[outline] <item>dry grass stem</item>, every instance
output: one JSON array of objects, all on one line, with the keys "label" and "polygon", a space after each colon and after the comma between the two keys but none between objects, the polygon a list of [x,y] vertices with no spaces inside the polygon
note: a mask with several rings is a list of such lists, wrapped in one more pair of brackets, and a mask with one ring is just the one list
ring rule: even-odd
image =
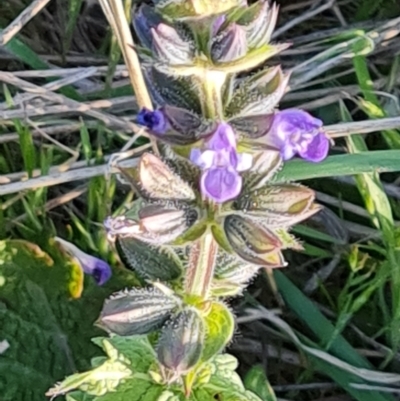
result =
[{"label": "dry grass stem", "polygon": [[0,46],[6,45],[26,24],[47,5],[51,0],[34,0],[15,20],[0,33]]}]

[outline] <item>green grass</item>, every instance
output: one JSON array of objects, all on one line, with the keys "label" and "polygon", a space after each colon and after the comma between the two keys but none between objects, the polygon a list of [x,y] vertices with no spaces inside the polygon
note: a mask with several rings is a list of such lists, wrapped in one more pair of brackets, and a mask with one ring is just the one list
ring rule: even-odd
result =
[{"label": "green grass", "polygon": [[[307,401],[348,395],[359,401],[387,401],[395,399],[389,392],[377,391],[376,385],[389,390],[399,384],[394,375],[400,374],[398,353],[400,345],[400,298],[399,197],[389,196],[386,187],[396,188],[400,164],[400,131],[392,129],[361,136],[356,134],[337,140],[330,157],[318,165],[298,160],[288,162],[275,178],[276,182],[301,181],[319,191],[335,196],[339,205],[332,210],[343,219],[338,223],[350,229],[349,240],[337,237],[326,224],[310,222],[295,227],[293,233],[303,241],[304,251],[287,253],[289,268],[273,273],[279,297],[261,276],[250,288],[248,297],[233,303],[238,312],[249,307],[267,308],[269,312],[255,323],[257,330],[246,324],[240,325],[240,335],[231,348],[248,340],[279,351],[277,356],[266,357],[247,349],[237,352],[247,384],[266,401],[281,399]],[[89,319],[95,320],[98,306],[111,289],[117,288],[124,273],[101,225],[106,216],[129,205],[134,194],[112,177],[99,176],[7,195],[0,198],[0,240],[17,239],[36,244],[58,261],[57,250],[48,240],[55,235],[68,239],[84,250],[107,260],[115,266],[117,280],[103,291],[97,291],[85,277],[66,277],[67,271],[60,263],[54,266],[60,277],[51,275],[41,291],[36,271],[24,270],[25,259],[16,266],[16,274],[24,277],[24,289],[15,287],[12,294],[3,286],[4,280],[14,276],[13,265],[5,263],[5,250],[0,248],[0,316],[22,324],[18,341],[26,341],[25,332],[33,331],[39,349],[45,349],[48,333],[59,335],[59,322],[75,348],[81,346],[73,336],[76,316],[81,316],[87,305]],[[311,112],[324,119],[327,124],[380,118],[398,115],[399,61],[393,41],[381,47],[382,23],[373,18],[393,18],[400,15],[397,4],[391,0],[370,1],[349,2],[339,7],[347,22],[373,21],[380,36],[351,26],[319,38],[307,35],[340,26],[333,13],[325,13],[294,27],[281,41],[292,41],[295,52],[282,57],[284,68],[290,68],[312,60],[293,72],[293,79],[306,94],[303,101],[283,101],[283,107],[295,107],[316,99]],[[0,185],[41,175],[61,173],[72,164],[79,168],[103,164],[108,156],[119,151],[131,137],[126,132],[113,130],[86,114],[66,109],[50,113],[52,104],[35,103],[32,97],[16,104],[18,96],[30,96],[24,90],[9,85],[1,88],[1,100],[8,103],[9,110],[22,110],[18,117],[3,117],[6,109],[0,109]],[[132,91],[126,78],[118,75],[118,65],[122,62],[117,43],[95,12],[83,13],[81,0],[70,0],[64,7],[65,22],[54,14],[54,35],[48,37],[46,17],[40,14],[7,44],[8,57],[0,55],[0,71],[31,71],[32,77],[21,77],[40,86],[62,79],[64,75],[42,76],[34,71],[48,70],[56,64],[60,68],[101,65],[102,72],[83,81],[69,83],[55,91],[81,103],[98,100],[110,100],[131,95]],[[26,366],[16,358],[11,367],[27,372],[29,380],[44,383],[61,379],[74,369],[51,372],[35,371],[35,347],[29,347],[31,361]],[[52,301],[52,279],[64,283],[59,298],[62,308],[49,302],[55,321],[44,315],[38,320],[36,305],[30,316],[29,304],[44,294]],[[4,28],[29,2],[22,3],[6,0],[0,7],[0,27]],[[107,105],[101,110],[122,118],[135,115],[135,103],[131,102],[117,107]],[[322,275],[315,290],[307,292],[302,290],[317,271],[322,271],[335,259],[335,266],[326,277]],[[8,389],[7,396],[16,401],[22,396],[15,383],[10,383],[0,375],[0,390]],[[91,347],[84,355],[87,361],[79,356],[79,349],[72,354],[78,368],[84,367],[95,354]],[[319,89],[338,89],[342,96],[337,100],[315,95]],[[362,207],[367,217],[340,208],[341,200]],[[273,386],[310,384],[306,390],[273,391]],[[279,356],[279,352],[295,354],[300,362],[291,364]],[[6,330],[0,324],[0,342],[16,328],[9,323]],[[67,297],[82,286],[82,298],[75,300]],[[282,5],[284,22],[296,16]],[[18,314],[6,307],[24,304],[24,313]],[[317,386],[327,380],[335,385],[326,392]],[[350,96],[339,90],[351,86],[357,89],[357,94]],[[354,176],[353,184],[336,181],[336,177]],[[26,114],[34,107],[43,111],[27,119]],[[98,331],[87,329],[83,342]],[[46,277],[44,263],[41,258],[40,274]],[[371,386],[372,390],[362,390],[353,384]],[[60,125],[65,126],[65,132],[52,133]],[[261,364],[267,366],[267,377],[263,369],[252,367]],[[269,311],[280,307],[282,313],[275,315]],[[57,351],[50,349],[48,357],[59,355]],[[84,38],[80,33],[82,29],[92,37]],[[6,366],[0,361],[0,371],[6,372]],[[372,237],[367,234],[372,230],[379,235]],[[55,13],[56,9],[49,6],[48,13]],[[27,288],[33,292],[19,296]],[[45,399],[35,395],[32,401]]]}]

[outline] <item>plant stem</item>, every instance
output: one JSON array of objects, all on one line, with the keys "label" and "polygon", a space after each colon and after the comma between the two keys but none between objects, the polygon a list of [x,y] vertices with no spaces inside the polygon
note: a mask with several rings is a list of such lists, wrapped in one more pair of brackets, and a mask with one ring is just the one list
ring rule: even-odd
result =
[{"label": "plant stem", "polygon": [[222,88],[225,83],[227,76],[225,72],[218,71],[205,69],[204,74],[201,78],[203,82],[202,89],[203,93],[202,106],[203,115],[208,118],[216,118],[222,121],[223,117]]},{"label": "plant stem", "polygon": [[[195,295],[206,299],[208,296],[214,273],[216,258],[218,250],[218,245],[215,241],[212,233],[209,228],[201,238],[192,244],[189,259],[189,269],[187,270],[185,287],[187,295]],[[202,84],[202,92],[201,94],[203,115],[207,118],[221,120],[223,119],[222,88],[226,80],[226,74],[206,68],[204,74],[201,78]]]},{"label": "plant stem", "polygon": [[[125,9],[122,0],[99,0],[104,13],[117,39],[122,52],[136,99],[139,108],[146,108],[150,110],[153,110],[152,102],[146,85],[133,39],[129,26],[126,15],[131,0],[127,1]],[[156,154],[159,153],[155,139],[150,136],[150,141],[153,149]]]},{"label": "plant stem", "polygon": [[213,235],[210,229],[208,229],[203,236],[192,244],[189,259],[189,267],[187,271],[185,288],[188,295],[195,295],[203,298],[207,298],[212,281],[218,248],[218,246],[213,237]]}]

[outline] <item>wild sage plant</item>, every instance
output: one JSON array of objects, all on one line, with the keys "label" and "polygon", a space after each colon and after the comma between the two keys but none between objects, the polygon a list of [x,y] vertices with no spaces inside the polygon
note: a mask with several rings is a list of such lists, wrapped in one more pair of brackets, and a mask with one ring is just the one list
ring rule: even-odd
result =
[{"label": "wild sage plant", "polygon": [[[91,399],[106,400],[258,400],[257,396],[245,390],[235,372],[236,360],[222,352],[232,338],[235,328],[234,317],[225,300],[240,295],[260,268],[270,269],[285,266],[282,250],[287,248],[302,249],[290,232],[290,227],[318,212],[312,189],[296,184],[274,184],[274,175],[286,160],[298,156],[312,162],[322,161],[328,153],[329,142],[322,129],[322,122],[300,109],[277,111],[278,103],[287,90],[289,77],[279,66],[264,67],[266,60],[287,48],[287,44],[271,44],[270,40],[278,17],[278,7],[262,0],[250,6],[241,0],[154,0],[153,8],[145,4],[134,10],[133,25],[141,44],[140,52],[147,84],[156,109],[140,111],[136,119],[157,141],[158,153],[144,153],[134,169],[121,169],[122,176],[131,184],[138,196],[132,209],[120,216],[107,218],[104,225],[123,262],[148,283],[148,287],[125,289],[106,300],[97,324],[110,333],[110,337],[95,340],[108,353],[108,358],[95,359],[93,371],[71,376],[48,393],[54,395],[78,389]],[[70,399],[83,399],[82,393],[71,393]]]}]

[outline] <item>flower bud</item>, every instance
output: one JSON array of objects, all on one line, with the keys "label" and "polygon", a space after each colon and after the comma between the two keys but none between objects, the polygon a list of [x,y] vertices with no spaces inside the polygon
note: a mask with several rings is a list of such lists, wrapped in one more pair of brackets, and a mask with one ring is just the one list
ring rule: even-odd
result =
[{"label": "flower bud", "polygon": [[201,113],[201,107],[197,87],[196,77],[178,76],[164,71],[158,66],[153,65],[146,68],[144,72],[147,86],[155,103],[162,105],[168,104],[169,105],[193,111],[199,114]]},{"label": "flower bud", "polygon": [[172,19],[177,19],[191,17],[197,18],[198,17],[205,18],[203,17],[224,13],[236,7],[242,7],[247,6],[247,0],[223,0],[219,1],[211,0],[189,0],[191,1],[183,0],[152,0],[156,8],[160,10],[163,14],[167,15]]},{"label": "flower bud", "polygon": [[183,269],[182,263],[179,258],[173,250],[164,246],[156,246],[148,244],[146,242],[138,240],[134,238],[124,237],[118,237],[116,241],[116,248],[121,259],[126,267],[134,271],[143,278],[153,281],[159,281],[166,282],[176,280],[181,276]]},{"label": "flower bud", "polygon": [[149,244],[160,245],[172,242],[176,239],[195,223],[198,217],[198,212],[194,209],[189,208],[179,209],[172,207],[165,207],[162,205],[148,205],[139,210],[138,217],[133,219],[123,215],[115,218],[109,217],[105,220],[104,225],[109,235],[110,239],[121,238],[134,238]]},{"label": "flower bud", "polygon": [[181,373],[186,372],[196,365],[200,358],[204,346],[205,330],[205,325],[203,319],[197,310],[191,307],[188,307],[181,311],[168,322],[164,327],[161,334],[157,348],[157,354],[159,362],[165,367],[177,373]]},{"label": "flower bud", "polygon": [[278,7],[274,4],[270,7],[267,1],[260,0],[247,9],[243,15],[236,22],[243,27],[246,33],[247,42],[250,49],[258,48],[269,43],[277,21],[278,13]]},{"label": "flower bud", "polygon": [[254,139],[259,138],[267,134],[272,126],[273,120],[273,114],[261,114],[263,115],[240,117],[238,117],[231,120],[229,122],[234,128],[236,132],[244,139]]},{"label": "flower bud", "polygon": [[212,40],[211,47],[211,56],[213,61],[218,63],[229,62],[234,61],[241,58],[245,56],[247,52],[247,45],[246,34],[243,28],[238,25],[234,23],[230,23],[226,28],[219,32],[217,36]]},{"label": "flower bud", "polygon": [[102,327],[112,333],[123,336],[145,334],[157,329],[162,326],[174,310],[179,304],[178,298],[165,294],[154,287],[149,289],[135,289],[122,291],[113,295],[110,299],[106,300],[102,309],[98,323]]},{"label": "flower bud", "polygon": [[219,250],[217,257],[215,272],[215,278],[219,280],[240,285],[248,283],[257,273],[260,267],[259,265],[250,264],[242,263],[244,262],[233,254],[229,254],[223,250]]},{"label": "flower bud", "polygon": [[154,134],[158,138],[168,144],[185,146],[193,144],[211,133],[216,123],[208,121],[196,114],[185,109],[167,105],[159,109],[152,111],[144,108],[138,113],[136,122],[147,127],[151,134]]},{"label": "flower bud", "polygon": [[315,197],[314,191],[306,187],[293,184],[286,184],[284,185],[270,185],[245,193],[235,200],[234,207],[238,210],[245,210],[248,215],[262,219],[265,225],[271,228],[288,227],[293,225],[309,217],[319,210],[312,208]]},{"label": "flower bud", "polygon": [[272,113],[287,90],[289,75],[284,75],[280,67],[269,68],[253,75],[243,79],[237,86],[226,109],[226,114],[230,116],[248,116],[268,114]]},{"label": "flower bud", "polygon": [[142,197],[147,200],[182,201],[192,201],[196,198],[194,191],[188,183],[184,181],[165,163],[161,159],[150,153],[144,153],[139,160],[138,167],[134,169],[127,169],[119,168],[122,174],[139,194]]},{"label": "flower bud", "polygon": [[272,268],[276,267],[280,267],[284,265],[284,261],[282,256],[279,251],[282,246],[280,239],[270,230],[257,224],[251,219],[235,215],[230,215],[225,218],[224,225],[224,229],[226,237],[233,251],[242,259],[250,263]]},{"label": "flower bud", "polygon": [[150,29],[164,22],[160,15],[155,12],[153,8],[144,4],[138,8],[138,12],[134,8],[133,17],[133,26],[142,46],[144,46],[149,49],[152,49],[152,37],[150,34]]},{"label": "flower bud", "polygon": [[194,50],[193,41],[188,38],[182,37],[174,28],[163,23],[159,23],[156,27],[152,27],[150,30],[153,41],[152,42],[152,51],[162,60],[171,65],[180,64],[189,64],[193,58]]}]

